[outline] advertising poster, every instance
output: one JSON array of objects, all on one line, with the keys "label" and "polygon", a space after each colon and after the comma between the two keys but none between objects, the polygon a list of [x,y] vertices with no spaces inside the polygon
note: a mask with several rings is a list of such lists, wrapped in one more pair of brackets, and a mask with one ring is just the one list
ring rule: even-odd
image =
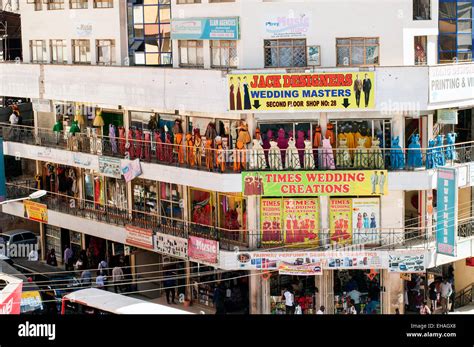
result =
[{"label": "advertising poster", "polygon": [[335,198],[329,200],[330,209],[329,213],[330,223],[330,236],[331,244],[343,245],[352,243],[352,199],[342,198]]},{"label": "advertising poster", "polygon": [[451,256],[455,256],[455,246],[457,223],[457,195],[458,191],[457,186],[456,168],[438,168],[437,187],[437,210],[436,233],[436,248],[438,253]]},{"label": "advertising poster", "polygon": [[388,254],[389,260],[388,268],[390,272],[426,272],[426,258],[425,254],[419,254],[407,255],[399,254],[401,255],[393,254]]},{"label": "advertising poster", "polygon": [[333,254],[335,255],[328,254],[324,264],[324,268],[331,269],[380,269],[384,267],[384,260],[382,255],[377,252],[372,252],[368,251],[366,252],[358,252],[350,253],[346,252],[343,254]]},{"label": "advertising poster", "polygon": [[105,176],[117,178],[121,178],[122,173],[121,170],[121,160],[118,158],[107,157],[103,156],[99,156],[98,158],[99,164],[99,172],[105,175]]},{"label": "advertising poster", "polygon": [[275,14],[268,15],[264,20],[265,32],[265,38],[291,38],[306,37],[307,34],[310,28],[311,17],[311,13],[295,13],[293,10],[287,13]]},{"label": "advertising poster", "polygon": [[451,102],[458,100],[465,100],[472,99],[472,89],[474,86],[474,66],[471,64],[449,64],[451,65],[439,66],[429,66],[429,99],[430,103]]},{"label": "advertising poster", "polygon": [[152,249],[154,248],[153,241],[153,231],[149,229],[145,229],[129,225],[125,227],[127,233],[126,240],[128,244],[143,248]]},{"label": "advertising poster", "polygon": [[217,18],[197,18],[173,19],[171,25],[171,39],[179,39],[210,40],[239,40],[239,17],[219,17]]},{"label": "advertising poster", "polygon": [[320,261],[301,265],[294,265],[289,263],[283,262],[279,263],[278,270],[280,275],[288,275],[303,276],[307,276],[322,275],[322,269],[321,262]]},{"label": "advertising poster", "polygon": [[187,258],[188,248],[188,240],[183,238],[173,236],[161,233],[156,233],[155,240],[156,240],[155,245],[155,250],[158,252],[170,255],[175,257],[182,258]]},{"label": "advertising poster", "polygon": [[135,160],[127,162],[125,161],[121,161],[121,173],[123,174],[124,178],[127,183],[134,179],[142,174],[141,165],[139,159],[135,159]]},{"label": "advertising poster", "polygon": [[48,223],[48,212],[47,205],[31,201],[32,200],[25,200],[23,201],[24,209],[24,217],[29,219],[35,221],[43,223]]},{"label": "advertising poster", "polygon": [[305,246],[309,243],[316,243],[320,242],[318,236],[319,230],[318,226],[319,222],[319,202],[317,198],[301,199],[283,199],[283,223],[285,231],[285,245]]},{"label": "advertising poster", "polygon": [[188,240],[188,252],[190,260],[199,261],[214,265],[218,263],[219,247],[218,241],[211,240],[198,237],[190,236]]},{"label": "advertising poster", "polygon": [[281,222],[282,206],[283,202],[282,199],[261,199],[260,206],[261,204],[261,211],[260,215],[261,245],[267,245],[278,244],[283,242],[283,230]]},{"label": "advertising poster", "polygon": [[[388,175],[386,170],[363,170],[359,171],[284,171],[254,172],[250,171],[242,172],[242,188],[244,195],[249,196],[253,195],[278,197],[293,196],[364,196],[362,195],[375,196],[386,195],[388,192]],[[259,189],[253,189],[256,181]],[[379,182],[373,185],[372,182]]]},{"label": "advertising poster", "polygon": [[[279,111],[334,110],[356,109],[361,110],[370,110],[375,108],[375,72],[334,72],[330,73],[290,73],[284,74],[280,73],[266,74],[228,74],[228,91],[229,111],[240,111],[244,110],[259,111]],[[366,106],[365,98],[369,99]],[[365,92],[361,89],[365,86]]]},{"label": "advertising poster", "polygon": [[381,224],[380,217],[380,198],[354,198],[352,201],[352,216],[353,238],[353,244],[376,244],[380,243],[380,228]]}]

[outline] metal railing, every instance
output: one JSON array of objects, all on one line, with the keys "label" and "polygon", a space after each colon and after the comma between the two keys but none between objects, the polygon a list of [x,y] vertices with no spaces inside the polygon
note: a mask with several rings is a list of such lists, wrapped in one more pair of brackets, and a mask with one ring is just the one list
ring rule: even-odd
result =
[{"label": "metal railing", "polygon": [[454,301],[454,306],[455,308],[459,308],[469,304],[473,302],[474,283],[471,283],[460,291],[456,293]]},{"label": "metal railing", "polygon": [[[191,235],[219,241],[222,249],[234,250],[234,248],[253,250],[258,249],[295,249],[295,247],[321,251],[351,246],[362,246],[367,249],[392,249],[418,247],[429,248],[435,238],[433,229],[413,228],[376,228],[364,230],[352,230],[352,242],[347,242],[345,236],[331,234],[329,229],[320,229],[317,235],[313,234],[311,230],[303,228],[297,229],[291,231],[280,229],[262,232],[262,230],[247,230],[244,225],[241,229],[232,230],[214,226],[201,224],[182,219],[177,219],[153,213],[103,204],[58,193],[49,192],[46,196],[41,198],[41,202],[47,205],[48,209],[66,214],[114,225],[121,226],[131,225],[158,232],[185,238]],[[27,196],[36,190],[34,181],[20,181],[12,183],[7,183],[7,195],[9,199]]]},{"label": "metal railing", "polygon": [[145,162],[223,173],[238,172],[247,170],[264,171],[299,170],[335,170],[368,169],[410,170],[428,169],[458,163],[464,163],[473,161],[474,141],[427,148],[316,148],[305,148],[279,149],[278,147],[266,148],[261,147],[249,149],[226,149],[212,141],[207,141],[202,137],[202,146],[186,146],[184,138],[181,144],[173,143],[171,137],[158,133],[130,131],[116,137],[93,135],[82,132],[73,135],[63,131],[57,132],[44,128],[13,125],[6,123],[0,123],[0,133],[6,141],[16,142],[120,158],[139,159]]}]

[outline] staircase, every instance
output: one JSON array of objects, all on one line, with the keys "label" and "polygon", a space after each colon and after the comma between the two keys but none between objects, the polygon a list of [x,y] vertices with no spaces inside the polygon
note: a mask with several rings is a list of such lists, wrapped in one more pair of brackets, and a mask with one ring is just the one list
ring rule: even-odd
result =
[{"label": "staircase", "polygon": [[459,308],[472,303],[473,299],[474,283],[471,283],[460,291],[457,292],[455,296],[454,305],[455,308]]}]

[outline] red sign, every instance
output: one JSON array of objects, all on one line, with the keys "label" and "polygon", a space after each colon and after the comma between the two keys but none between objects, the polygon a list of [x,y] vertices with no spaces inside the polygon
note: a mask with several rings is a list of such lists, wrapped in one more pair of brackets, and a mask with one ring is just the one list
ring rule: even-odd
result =
[{"label": "red sign", "polygon": [[127,232],[126,243],[132,245],[143,248],[152,249],[154,248],[153,241],[153,231],[149,229],[143,229],[135,226],[127,225],[125,228]]},{"label": "red sign", "polygon": [[20,310],[22,289],[22,280],[9,276],[0,276],[0,279],[5,280],[8,284],[0,293],[0,314],[20,314]]},{"label": "red sign", "polygon": [[188,255],[191,260],[200,261],[211,264],[218,264],[219,245],[218,241],[210,240],[198,237],[190,236],[188,243]]}]

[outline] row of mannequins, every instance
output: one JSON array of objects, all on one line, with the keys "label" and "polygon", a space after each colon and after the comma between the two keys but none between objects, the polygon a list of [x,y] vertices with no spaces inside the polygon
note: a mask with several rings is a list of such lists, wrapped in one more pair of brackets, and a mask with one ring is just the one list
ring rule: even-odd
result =
[{"label": "row of mannequins", "polygon": [[[275,136],[272,130],[268,130],[265,137],[260,134],[259,128],[256,129],[256,134],[253,140],[250,154],[249,169],[256,170],[269,169],[273,170],[292,169],[312,169],[316,168],[323,169],[347,168],[368,168],[379,169],[384,168],[384,161],[379,138],[368,136],[368,131],[361,129],[355,133],[344,131],[335,136],[333,123],[328,123],[326,131],[323,138],[321,127],[317,126],[311,140],[311,132],[298,131],[295,138],[292,131],[286,133],[284,129],[280,128]],[[337,142],[337,149],[333,149]]]}]

